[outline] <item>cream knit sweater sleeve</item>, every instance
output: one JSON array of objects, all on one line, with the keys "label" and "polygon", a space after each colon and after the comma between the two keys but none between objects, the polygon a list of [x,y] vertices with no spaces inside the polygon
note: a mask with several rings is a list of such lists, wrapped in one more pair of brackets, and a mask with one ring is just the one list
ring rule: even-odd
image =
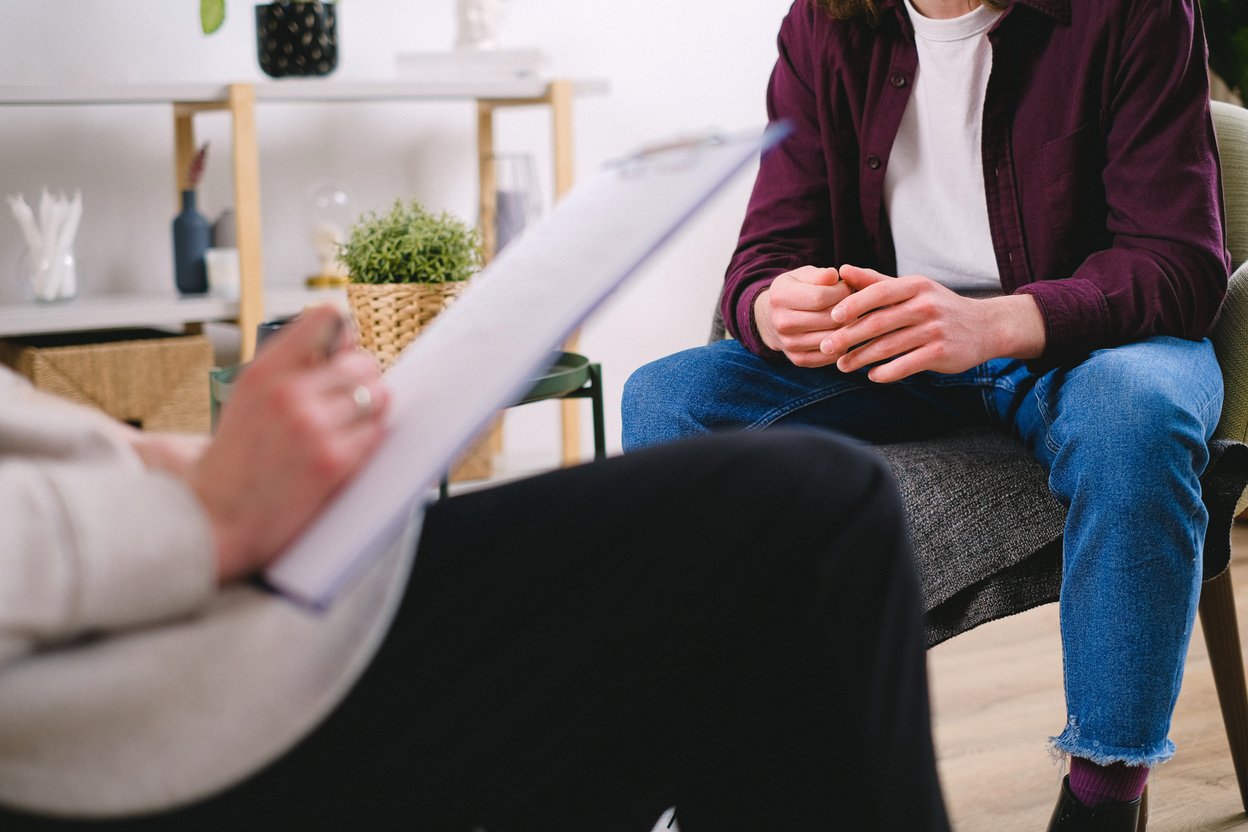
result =
[{"label": "cream knit sweater sleeve", "polygon": [[0,803],[44,814],[90,818],[115,817],[163,810],[204,798],[241,780],[293,747],[344,698],[375,654],[403,597],[419,531],[418,513],[402,536],[328,612],[314,616],[246,583],[214,590],[215,566],[208,524],[192,494],[176,480],[145,469],[119,425],[91,411],[42,396],[0,368]]},{"label": "cream knit sweater sleeve", "polygon": [[186,615],[203,605],[213,593],[215,569],[210,527],[193,494],[176,479],[146,470],[112,423],[92,412],[37,393],[6,371],[0,369],[0,530],[0,666],[39,647],[103,630],[116,631]]}]

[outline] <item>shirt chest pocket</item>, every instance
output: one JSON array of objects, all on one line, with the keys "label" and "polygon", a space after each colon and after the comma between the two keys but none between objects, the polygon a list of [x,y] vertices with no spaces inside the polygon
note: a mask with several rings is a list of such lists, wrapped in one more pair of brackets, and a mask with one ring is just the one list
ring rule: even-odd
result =
[{"label": "shirt chest pocket", "polygon": [[1092,253],[1108,246],[1108,235],[1106,225],[1107,209],[1102,176],[1104,165],[1103,143],[1096,124],[1088,122],[1073,132],[1044,143],[1039,149],[1040,175],[1044,177],[1045,210],[1049,232],[1059,261],[1072,272]]}]

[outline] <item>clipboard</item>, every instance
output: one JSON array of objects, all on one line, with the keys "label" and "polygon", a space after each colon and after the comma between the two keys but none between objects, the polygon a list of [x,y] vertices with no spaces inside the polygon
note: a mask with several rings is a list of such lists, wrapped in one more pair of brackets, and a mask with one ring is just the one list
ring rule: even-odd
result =
[{"label": "clipboard", "polygon": [[518,238],[407,348],[385,377],[393,395],[387,434],[374,456],[262,577],[271,589],[303,606],[325,610],[397,536],[444,473],[497,413],[520,397],[567,337],[758,154],[775,145],[790,131],[785,125],[773,125],[760,134],[709,137],[654,146],[608,164],[562,199],[547,218]]}]

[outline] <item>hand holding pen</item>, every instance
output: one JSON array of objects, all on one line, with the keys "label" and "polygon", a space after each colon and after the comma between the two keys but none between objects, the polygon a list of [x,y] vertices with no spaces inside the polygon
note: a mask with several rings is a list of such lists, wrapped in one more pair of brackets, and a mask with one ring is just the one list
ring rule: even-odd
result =
[{"label": "hand holding pen", "polygon": [[218,580],[223,582],[245,576],[273,560],[313,518],[335,492],[355,474],[381,441],[390,397],[374,358],[356,348],[341,313],[327,306],[307,310],[270,339],[265,348],[240,376],[222,413],[217,434],[187,478],[213,524],[218,550]]}]

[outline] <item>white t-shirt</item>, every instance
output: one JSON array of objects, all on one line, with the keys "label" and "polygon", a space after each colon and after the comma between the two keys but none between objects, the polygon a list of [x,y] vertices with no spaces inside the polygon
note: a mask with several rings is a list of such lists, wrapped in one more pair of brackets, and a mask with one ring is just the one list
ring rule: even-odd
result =
[{"label": "white t-shirt", "polygon": [[953,20],[922,17],[909,0],[904,1],[916,34],[918,65],[913,89],[889,158],[885,181],[885,203],[894,237],[899,275],[923,274],[956,290],[1000,289],[1001,284],[988,221],[981,148],[982,122],[985,93],[992,66],[992,53],[987,33],[1002,12],[982,6]]}]

